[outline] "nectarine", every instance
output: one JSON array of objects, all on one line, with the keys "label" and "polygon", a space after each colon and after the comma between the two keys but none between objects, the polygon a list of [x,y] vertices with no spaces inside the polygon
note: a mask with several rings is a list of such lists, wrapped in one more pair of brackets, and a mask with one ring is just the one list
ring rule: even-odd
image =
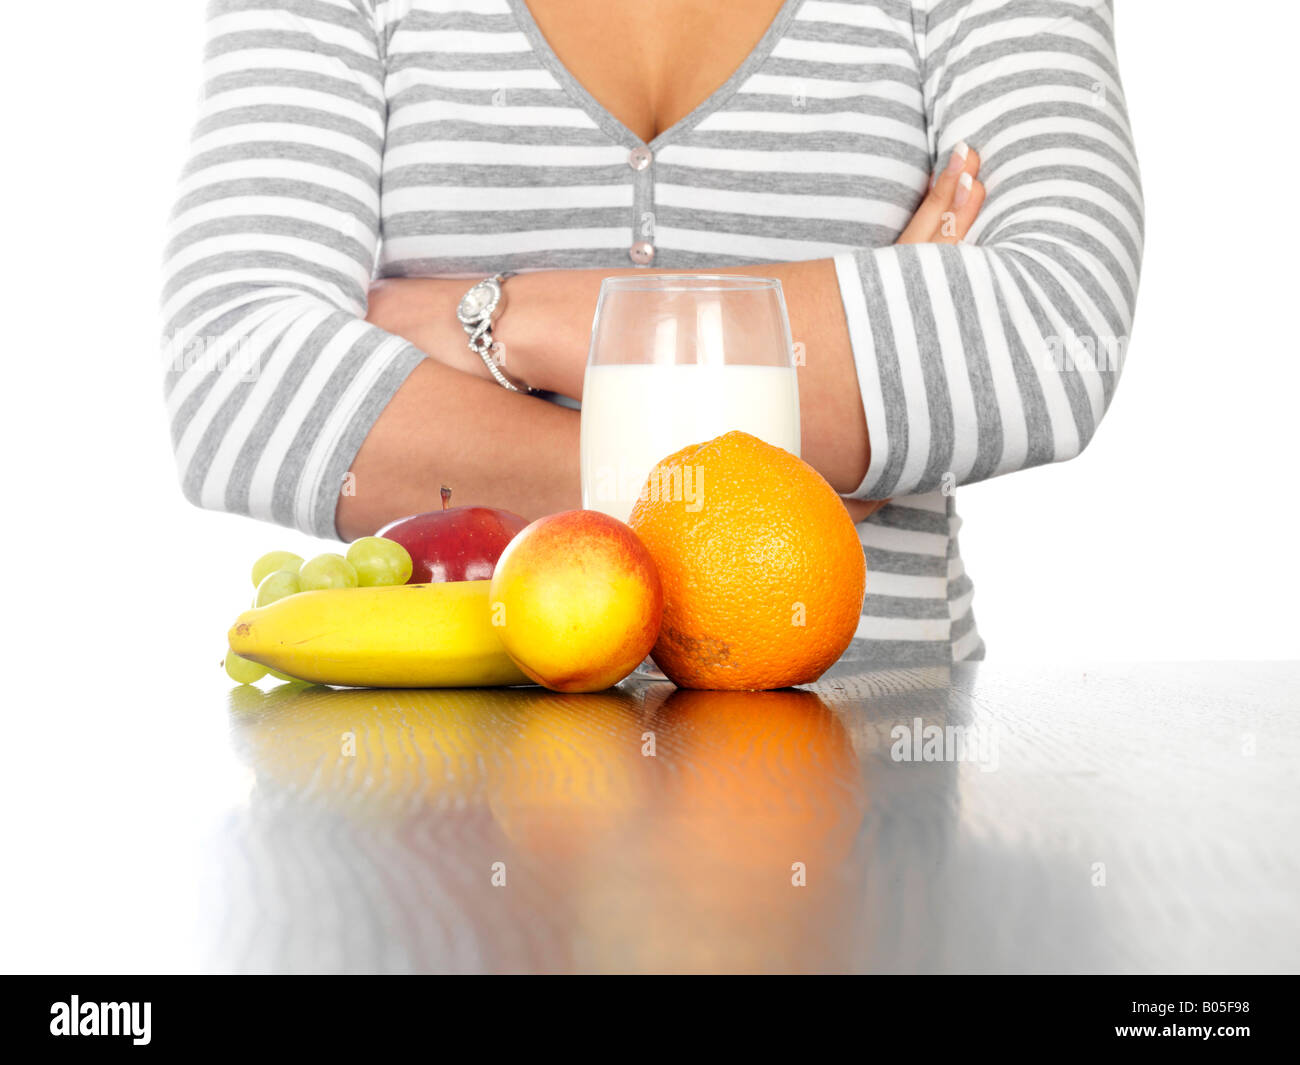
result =
[{"label": "nectarine", "polygon": [[497,562],[489,596],[494,624],[500,626],[502,643],[523,672],[535,681],[559,692],[588,692],[606,689],[630,674],[647,655],[658,637],[663,608],[662,588],[652,557],[636,535],[626,524],[597,511],[578,510],[552,515],[533,522],[513,539]]}]

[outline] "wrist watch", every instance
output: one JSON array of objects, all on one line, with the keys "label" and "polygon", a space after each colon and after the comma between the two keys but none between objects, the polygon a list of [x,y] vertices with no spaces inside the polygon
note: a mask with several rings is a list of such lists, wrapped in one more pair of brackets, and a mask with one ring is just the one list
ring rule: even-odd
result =
[{"label": "wrist watch", "polygon": [[516,274],[512,271],[505,271],[475,283],[462,298],[457,308],[457,317],[466,332],[470,350],[479,355],[491,375],[501,387],[514,392],[532,394],[535,390],[525,385],[516,383],[506,376],[493,353],[494,341],[491,328],[503,302],[503,282]]}]

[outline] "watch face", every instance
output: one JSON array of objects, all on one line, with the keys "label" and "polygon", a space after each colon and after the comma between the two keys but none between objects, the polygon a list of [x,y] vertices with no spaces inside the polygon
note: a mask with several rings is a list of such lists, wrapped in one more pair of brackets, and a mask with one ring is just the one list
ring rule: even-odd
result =
[{"label": "watch face", "polygon": [[476,321],[482,318],[494,307],[497,300],[497,290],[494,284],[487,282],[481,282],[473,287],[463,298],[458,308],[458,316],[464,321]]}]

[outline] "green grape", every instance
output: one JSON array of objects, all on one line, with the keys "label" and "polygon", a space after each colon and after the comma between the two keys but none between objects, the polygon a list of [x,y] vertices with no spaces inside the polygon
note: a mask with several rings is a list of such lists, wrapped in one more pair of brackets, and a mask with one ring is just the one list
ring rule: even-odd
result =
[{"label": "green grape", "polygon": [[358,575],[351,563],[341,555],[334,553],[327,553],[315,557],[304,564],[298,574],[302,591],[342,588],[355,588],[358,584]]},{"label": "green grape", "polygon": [[254,607],[264,607],[302,590],[298,573],[290,570],[280,570],[267,575],[258,586],[254,601]]},{"label": "green grape", "polygon": [[251,684],[265,676],[268,672],[267,668],[256,662],[240,657],[232,652],[227,653],[224,663],[225,670],[230,678],[240,684]]},{"label": "green grape", "polygon": [[296,574],[304,562],[300,555],[286,551],[272,551],[262,556],[254,563],[251,574],[254,587],[258,587],[267,576],[276,571],[289,571]]},{"label": "green grape", "polygon": [[347,561],[351,563],[357,572],[359,585],[363,587],[398,585],[405,584],[411,575],[413,566],[411,556],[401,544],[383,537],[371,536],[362,538],[352,543],[347,552]]},{"label": "green grape", "polygon": [[277,670],[273,668],[267,667],[267,673],[272,677],[281,681],[288,682],[294,682],[298,679]]}]

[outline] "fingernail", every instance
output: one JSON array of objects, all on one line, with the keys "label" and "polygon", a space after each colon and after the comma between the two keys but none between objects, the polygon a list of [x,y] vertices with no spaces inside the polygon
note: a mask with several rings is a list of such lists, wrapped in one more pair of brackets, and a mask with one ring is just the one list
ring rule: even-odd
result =
[{"label": "fingernail", "polygon": [[970,199],[974,182],[973,175],[964,172],[959,179],[953,200],[953,208],[960,210]]},{"label": "fingernail", "polygon": [[956,145],[947,167],[947,172],[951,173],[955,173],[961,170],[964,166],[969,154],[969,146],[963,141],[959,141]]}]

